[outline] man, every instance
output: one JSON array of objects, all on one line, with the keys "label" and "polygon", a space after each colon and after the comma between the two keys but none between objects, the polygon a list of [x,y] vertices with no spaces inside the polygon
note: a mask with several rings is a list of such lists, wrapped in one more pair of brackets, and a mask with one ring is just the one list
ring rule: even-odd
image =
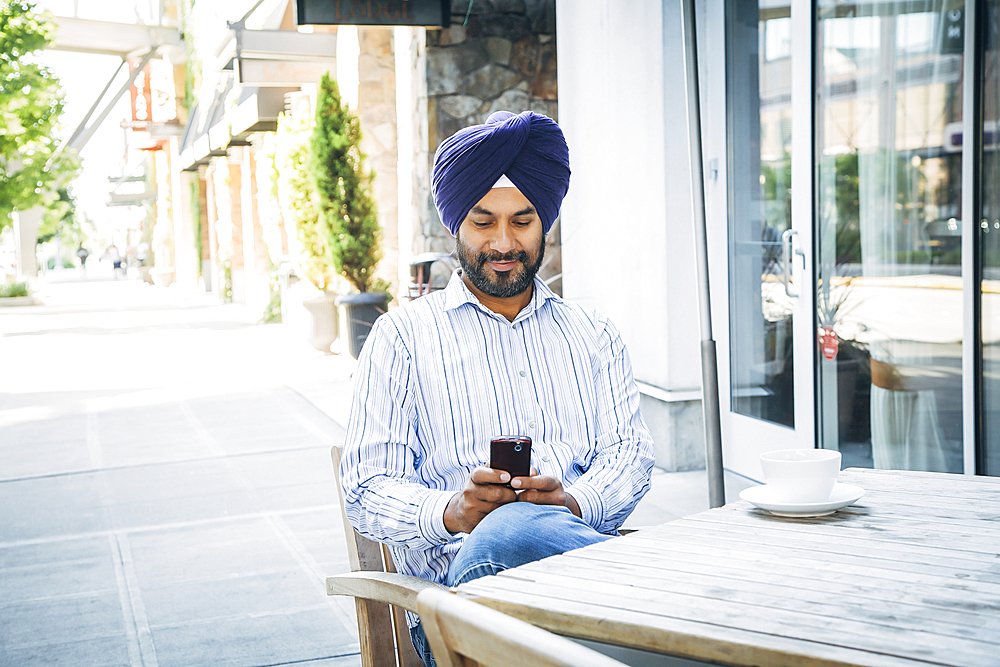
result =
[{"label": "man", "polygon": [[[639,400],[627,353],[616,329],[606,318],[557,297],[536,275],[544,258],[545,236],[555,220],[569,183],[568,148],[558,124],[539,114],[497,112],[482,125],[465,128],[442,143],[434,160],[433,195],[443,223],[455,237],[460,266],[446,288],[378,318],[359,358],[342,468],[347,516],[360,533],[389,545],[398,571],[452,585],[611,538],[649,487],[653,444],[638,409]],[[532,475],[511,479],[509,473],[488,468],[491,439],[502,435],[529,436],[532,440]],[[434,664],[416,616],[408,615],[413,643],[428,665]]]}]

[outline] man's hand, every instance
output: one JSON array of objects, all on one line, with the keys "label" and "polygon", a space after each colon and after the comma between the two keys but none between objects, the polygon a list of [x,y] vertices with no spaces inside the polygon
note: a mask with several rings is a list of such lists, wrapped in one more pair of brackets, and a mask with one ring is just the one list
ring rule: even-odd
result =
[{"label": "man's hand", "polygon": [[444,523],[447,530],[452,533],[462,532],[470,533],[486,515],[498,507],[516,500],[517,494],[505,485],[511,481],[509,473],[485,467],[478,467],[471,472],[462,490],[455,494],[450,500],[444,514]]},{"label": "man's hand", "polygon": [[564,492],[563,487],[559,479],[551,476],[542,476],[532,467],[532,475],[528,477],[516,477],[511,482],[511,486],[518,492],[517,501],[529,502],[542,505],[559,505],[568,507],[572,513],[579,517],[582,515],[579,506],[572,496]]}]

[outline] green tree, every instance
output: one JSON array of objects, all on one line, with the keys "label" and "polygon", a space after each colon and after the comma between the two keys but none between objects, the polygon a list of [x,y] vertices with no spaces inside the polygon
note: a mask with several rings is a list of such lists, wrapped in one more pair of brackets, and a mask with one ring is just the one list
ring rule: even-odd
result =
[{"label": "green tree", "polygon": [[371,189],[374,173],[364,169],[364,155],[360,149],[361,132],[359,120],[341,99],[337,83],[327,74],[323,74],[317,97],[316,121],[310,143],[310,163],[319,203],[319,214],[326,237],[327,246],[337,272],[344,277],[360,292],[386,291],[386,282],[374,279],[374,271],[381,257],[381,230]]},{"label": "green tree", "polygon": [[34,61],[34,56],[53,39],[54,25],[35,12],[33,4],[24,0],[0,0],[0,230],[12,223],[11,212],[55,201],[54,189],[74,176],[78,165],[74,156],[64,154],[56,157],[57,143],[54,132],[63,109],[63,100],[58,80],[49,69]]},{"label": "green tree", "polygon": [[317,204],[314,182],[309,172],[309,133],[313,124],[288,113],[279,116],[276,145],[274,185],[286,215],[291,224],[302,247],[301,268],[307,279],[321,290],[331,289],[336,274],[331,252],[328,247],[327,235],[322,227]]},{"label": "green tree", "polygon": [[43,216],[38,232],[38,244],[44,243],[53,239],[56,235],[60,235],[77,225],[76,220],[76,203],[65,186],[57,189],[57,199],[50,203],[48,209]]},{"label": "green tree", "polygon": [[860,264],[862,260],[860,233],[860,205],[859,157],[857,149],[835,156],[835,202],[837,210],[837,225],[835,233],[836,255],[836,265],[849,263]]}]

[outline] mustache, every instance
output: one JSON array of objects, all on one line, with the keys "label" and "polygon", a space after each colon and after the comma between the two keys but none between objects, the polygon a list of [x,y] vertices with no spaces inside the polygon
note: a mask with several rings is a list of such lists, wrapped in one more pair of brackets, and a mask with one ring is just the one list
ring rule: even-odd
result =
[{"label": "mustache", "polygon": [[526,266],[528,262],[528,255],[526,251],[513,251],[508,253],[479,253],[476,258],[477,266],[481,269],[487,262],[494,261],[519,261]]}]

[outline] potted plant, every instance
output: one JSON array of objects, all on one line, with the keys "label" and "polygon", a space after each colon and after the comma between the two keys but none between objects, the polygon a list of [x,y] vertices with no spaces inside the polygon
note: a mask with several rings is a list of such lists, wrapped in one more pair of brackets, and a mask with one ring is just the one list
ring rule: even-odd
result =
[{"label": "potted plant", "polygon": [[27,282],[0,282],[0,306],[15,306],[34,305],[36,302],[28,285]]},{"label": "potted plant", "polygon": [[319,213],[314,181],[309,171],[309,136],[312,126],[312,115],[307,94],[293,97],[290,112],[279,117],[275,151],[275,188],[282,207],[295,231],[298,248],[295,272],[306,279],[299,282],[289,269],[286,276],[288,287],[282,292],[283,309],[289,316],[283,320],[294,327],[303,321],[293,303],[300,302],[308,316],[308,323],[303,323],[309,343],[318,350],[329,353],[331,346],[339,337],[339,319],[335,291],[337,279],[333,259]]},{"label": "potted plant", "polygon": [[326,241],[336,272],[347,280],[357,293],[342,296],[337,302],[346,308],[350,353],[357,358],[376,318],[386,311],[390,296],[387,282],[373,276],[381,256],[381,232],[372,191],[373,173],[364,168],[365,155],[360,150],[361,131],[359,119],[342,100],[336,82],[328,74],[324,74],[319,87],[315,122],[310,143],[310,164],[319,206],[320,227],[326,234]]}]

